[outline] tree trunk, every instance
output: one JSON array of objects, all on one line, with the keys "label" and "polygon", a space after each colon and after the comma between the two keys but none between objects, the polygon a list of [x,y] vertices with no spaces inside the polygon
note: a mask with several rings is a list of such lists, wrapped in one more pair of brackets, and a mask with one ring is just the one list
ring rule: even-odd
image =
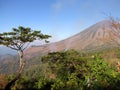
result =
[{"label": "tree trunk", "polygon": [[24,51],[20,50],[18,52],[20,60],[20,63],[18,64],[20,64],[18,72],[15,78],[13,79],[6,85],[4,90],[10,90],[11,86],[21,77],[22,72],[25,65],[25,61],[23,59],[23,52]]},{"label": "tree trunk", "polygon": [[25,65],[25,61],[23,59],[23,52],[24,51],[20,50],[18,52],[20,59],[20,64],[18,73],[22,73],[23,69]]}]

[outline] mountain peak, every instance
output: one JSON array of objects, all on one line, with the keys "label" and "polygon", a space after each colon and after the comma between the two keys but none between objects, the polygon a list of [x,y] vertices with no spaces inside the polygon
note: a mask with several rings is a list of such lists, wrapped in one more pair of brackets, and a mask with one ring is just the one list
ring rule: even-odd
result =
[{"label": "mountain peak", "polygon": [[[95,24],[81,32],[64,40],[58,42],[52,43],[45,45],[37,47],[32,47],[26,50],[26,52],[27,56],[31,57],[32,55],[35,56],[39,54],[41,54],[41,55],[49,52],[64,51],[64,50],[73,49],[80,51],[84,51],[99,50],[107,48],[115,47],[119,45],[117,43],[118,41],[119,43],[118,37],[114,36],[113,29],[112,31],[111,25],[111,21],[107,20],[102,20],[104,21],[101,21]],[[116,41],[117,39],[117,42]]]}]

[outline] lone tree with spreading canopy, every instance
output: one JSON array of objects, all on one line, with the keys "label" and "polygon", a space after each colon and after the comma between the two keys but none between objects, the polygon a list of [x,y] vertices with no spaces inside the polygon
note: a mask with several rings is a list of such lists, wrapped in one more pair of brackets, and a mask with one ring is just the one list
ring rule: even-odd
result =
[{"label": "lone tree with spreading canopy", "polygon": [[17,50],[18,51],[19,59],[19,69],[17,74],[15,78],[8,83],[5,88],[5,90],[10,90],[10,87],[14,84],[12,83],[16,83],[14,82],[19,79],[21,75],[25,65],[25,60],[23,58],[24,54],[24,50],[28,47],[30,43],[36,40],[45,40],[46,43],[48,43],[47,39],[51,37],[50,35],[46,35],[41,33],[41,31],[32,30],[31,28],[26,28],[22,26],[17,27],[19,28],[14,28],[13,27],[12,32],[8,32],[0,33],[0,45],[3,45],[8,47],[14,50]]}]

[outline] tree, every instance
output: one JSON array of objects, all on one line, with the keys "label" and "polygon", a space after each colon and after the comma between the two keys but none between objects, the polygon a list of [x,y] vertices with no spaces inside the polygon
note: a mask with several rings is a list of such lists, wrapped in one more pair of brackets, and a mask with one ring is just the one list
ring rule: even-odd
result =
[{"label": "tree", "polygon": [[117,43],[118,45],[119,47],[120,45],[120,41],[119,43],[120,35],[120,19],[118,18],[112,17],[114,16],[109,16],[108,19],[109,17],[111,31],[109,32],[110,34],[110,39]]},{"label": "tree", "polygon": [[45,35],[41,33],[41,31],[32,30],[31,28],[27,28],[20,26],[17,28],[13,28],[12,32],[8,32],[0,33],[0,44],[8,47],[14,50],[17,50],[18,51],[19,59],[20,62],[19,63],[20,66],[19,67],[18,74],[12,81],[7,84],[5,89],[7,90],[10,89],[11,85],[17,80],[18,80],[21,75],[22,72],[25,65],[25,60],[23,58],[24,54],[24,50],[27,48],[31,41],[32,42],[36,40],[45,40],[46,43],[48,43],[47,39],[51,37],[50,35]]}]

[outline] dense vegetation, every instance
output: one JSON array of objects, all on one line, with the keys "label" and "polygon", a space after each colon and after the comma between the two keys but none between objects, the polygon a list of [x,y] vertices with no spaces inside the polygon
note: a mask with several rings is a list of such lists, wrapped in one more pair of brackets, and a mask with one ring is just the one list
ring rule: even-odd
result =
[{"label": "dense vegetation", "polygon": [[[120,74],[117,70],[117,68],[116,66],[112,64],[113,65],[109,64],[106,60],[103,59],[109,58],[104,56],[104,58],[102,58],[104,54],[98,53],[90,54],[86,54],[80,53],[74,50],[67,50],[69,51],[57,52],[49,53],[49,54],[42,57],[37,57],[30,60],[28,60],[29,66],[26,65],[26,68],[28,68],[24,73],[20,80],[18,80],[12,88],[14,90],[18,89],[29,90],[29,89],[40,90],[120,90],[120,84],[119,86],[120,80]],[[16,76],[13,74],[9,75],[1,74],[0,77],[0,89],[3,89],[6,84],[7,83]],[[116,56],[118,56],[117,53]],[[34,62],[35,60],[36,62],[36,63]]]}]

